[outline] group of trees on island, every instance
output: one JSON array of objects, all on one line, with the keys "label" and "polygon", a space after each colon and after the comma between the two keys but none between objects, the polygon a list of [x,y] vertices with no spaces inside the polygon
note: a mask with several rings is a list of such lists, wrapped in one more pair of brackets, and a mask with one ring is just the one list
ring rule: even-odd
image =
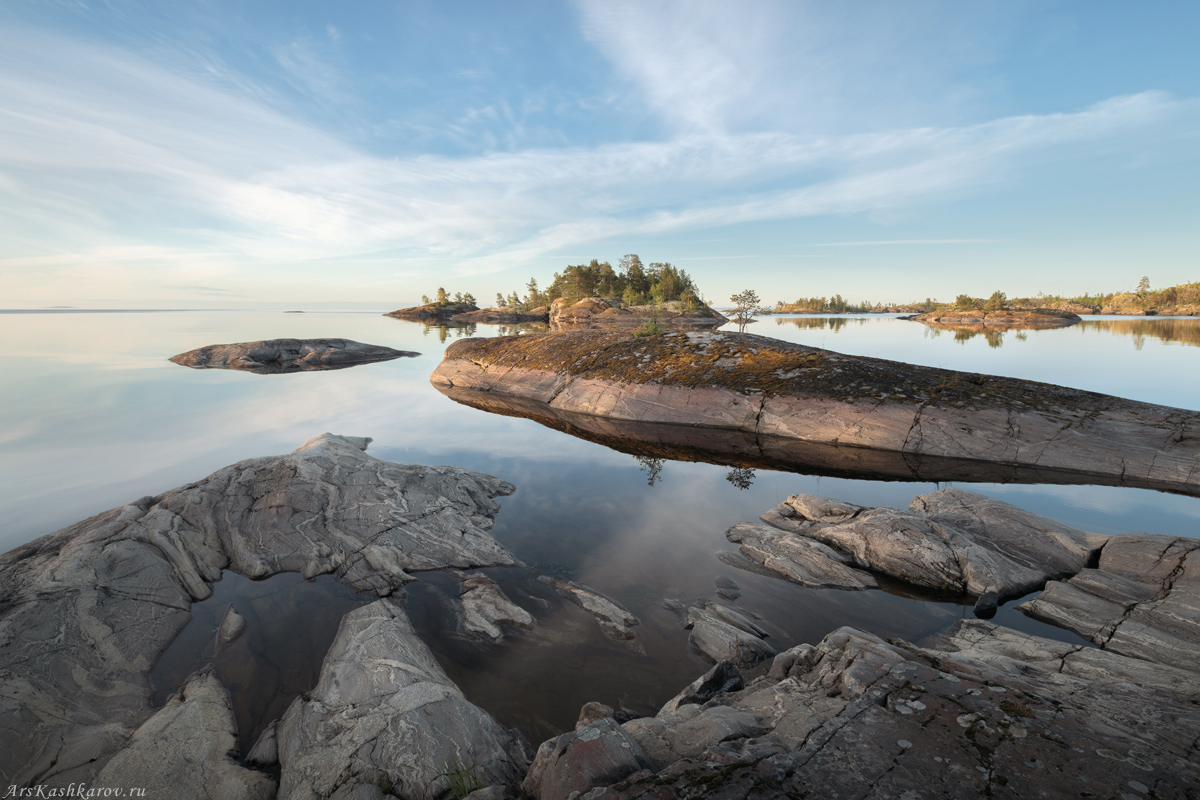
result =
[{"label": "group of trees on island", "polygon": [[439,287],[434,298],[430,298],[427,294],[422,296],[422,305],[429,305],[444,306],[453,305],[476,305],[476,300],[472,294],[468,293],[456,292],[452,298],[443,287]]},{"label": "group of trees on island", "polygon": [[497,292],[496,303],[498,307],[524,311],[548,305],[558,298],[573,302],[589,297],[600,297],[622,306],[635,306],[662,303],[679,300],[690,310],[703,305],[700,292],[691,276],[684,270],[666,262],[653,262],[645,265],[635,253],[621,257],[615,269],[608,261],[603,262],[593,259],[587,264],[567,266],[561,273],[556,272],[550,285],[540,290],[535,278],[526,283],[524,296],[514,291],[507,296]]}]

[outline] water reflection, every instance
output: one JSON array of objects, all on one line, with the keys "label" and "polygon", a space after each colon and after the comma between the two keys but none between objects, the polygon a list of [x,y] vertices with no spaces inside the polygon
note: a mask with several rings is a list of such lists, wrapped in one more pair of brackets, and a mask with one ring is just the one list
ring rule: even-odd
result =
[{"label": "water reflection", "polygon": [[777,326],[791,325],[804,330],[818,329],[823,330],[829,330],[836,333],[848,325],[853,324],[861,326],[871,321],[869,317],[823,316],[798,316],[796,317],[775,317]]},{"label": "water reflection", "polygon": [[729,470],[725,477],[726,481],[738,488],[740,490],[748,490],[753,484],[755,473],[753,469],[745,467],[734,467]]},{"label": "water reflection", "polygon": [[1178,343],[1185,346],[1200,347],[1200,318],[1136,318],[1134,319],[1116,319],[1084,320],[1075,327],[1090,332],[1103,333],[1130,338],[1137,351],[1143,348],[1147,338],[1158,340],[1165,343]]},{"label": "water reflection", "polygon": [[635,460],[639,463],[639,469],[647,476],[647,484],[652,487],[660,480],[663,464],[663,459],[649,456],[635,456]]}]

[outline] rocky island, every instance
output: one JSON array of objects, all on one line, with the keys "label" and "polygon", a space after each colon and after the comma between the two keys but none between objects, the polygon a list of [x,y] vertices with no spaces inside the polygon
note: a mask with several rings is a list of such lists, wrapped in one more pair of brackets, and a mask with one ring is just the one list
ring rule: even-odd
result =
[{"label": "rocky island", "polygon": [[921,322],[932,326],[951,328],[973,327],[980,329],[1017,330],[1067,327],[1081,322],[1082,318],[1073,312],[1050,309],[1042,309],[960,310],[952,308],[908,316],[900,318]]},{"label": "rocky island", "polygon": [[1029,471],[1042,475],[1200,494],[1200,412],[1159,406],[1049,384],[845,355],[748,334],[690,331],[638,338],[629,334],[587,331],[455,341],[431,377],[434,385],[458,398],[478,398],[482,406],[494,398],[549,417],[561,414],[677,429],[679,438],[702,440],[709,436],[796,443],[805,448],[837,448],[844,460],[861,458],[867,466],[900,459],[919,468],[924,459],[967,465],[960,479],[971,479],[970,465],[983,465],[991,476],[996,468]]},{"label": "rocky island", "polygon": [[664,329],[714,327],[729,322],[728,318],[708,306],[702,305],[690,307],[681,301],[666,301],[661,309],[654,305],[622,306],[599,297],[588,297],[574,302],[561,298],[555,300],[550,307],[549,320],[551,327],[556,330],[581,330],[586,329],[609,330],[627,330],[653,323]]},{"label": "rocky island", "polygon": [[357,365],[420,355],[414,352],[397,350],[389,347],[361,343],[346,339],[333,338],[329,339],[277,339],[242,343],[211,345],[176,355],[169,359],[174,363],[197,369],[232,369],[252,372],[258,374],[272,374],[339,369]]}]

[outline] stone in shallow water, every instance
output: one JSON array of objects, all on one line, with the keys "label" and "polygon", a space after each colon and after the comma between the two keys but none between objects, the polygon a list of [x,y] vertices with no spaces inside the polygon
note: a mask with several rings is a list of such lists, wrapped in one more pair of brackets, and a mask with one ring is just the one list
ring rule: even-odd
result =
[{"label": "stone in shallow water", "polygon": [[459,572],[454,575],[459,580],[462,623],[468,634],[494,641],[501,641],[504,635],[501,625],[508,625],[520,628],[532,628],[535,624],[533,616],[510,600],[493,580],[483,575],[470,575]]},{"label": "stone in shallow water", "polygon": [[[851,590],[878,588],[878,581],[868,573],[848,565],[850,557],[814,539],[758,523],[739,523],[728,530],[726,536],[730,541],[739,545],[739,553],[772,573],[809,588],[831,588]],[[739,562],[726,561],[734,565]]]},{"label": "stone in shallow water", "polygon": [[198,369],[220,368],[247,371],[259,374],[270,374],[339,369],[356,365],[405,357],[414,357],[421,354],[377,345],[366,344],[344,339],[276,339],[242,343],[211,345],[174,356],[169,360],[178,364]]},{"label": "stone in shallow water", "polygon": [[606,635],[613,640],[627,643],[640,649],[640,644],[635,642],[636,634],[632,627],[640,625],[640,620],[626,609],[610,598],[588,587],[571,582],[566,582],[547,576],[540,576],[537,580],[553,589],[560,595],[578,605],[594,617]]},{"label": "stone in shallow water", "polygon": [[246,620],[233,606],[229,605],[217,631],[216,640],[218,649],[232,643],[244,632],[246,625]]}]

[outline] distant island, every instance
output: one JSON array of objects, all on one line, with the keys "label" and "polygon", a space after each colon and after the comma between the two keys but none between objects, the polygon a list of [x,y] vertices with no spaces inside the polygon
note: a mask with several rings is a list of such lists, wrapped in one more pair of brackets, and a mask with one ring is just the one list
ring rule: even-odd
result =
[{"label": "distant island", "polygon": [[772,308],[757,309],[758,314],[785,313],[895,313],[918,314],[983,311],[1030,311],[1041,310],[1065,312],[1078,315],[1177,316],[1200,316],[1200,282],[1192,282],[1155,290],[1151,289],[1148,277],[1142,277],[1135,291],[1086,294],[1075,296],[1047,295],[1040,294],[1035,297],[1008,297],[1004,292],[996,291],[987,299],[960,293],[952,302],[940,302],[933,298],[907,303],[852,302],[837,294],[831,297],[802,297],[791,303],[780,301]]}]

